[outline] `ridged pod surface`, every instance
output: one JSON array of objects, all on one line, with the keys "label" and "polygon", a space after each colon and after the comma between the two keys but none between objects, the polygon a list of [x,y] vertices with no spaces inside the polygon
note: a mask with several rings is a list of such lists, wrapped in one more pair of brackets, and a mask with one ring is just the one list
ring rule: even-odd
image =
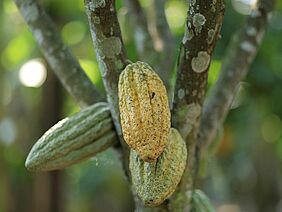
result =
[{"label": "ridged pod surface", "polygon": [[130,155],[130,160],[129,165],[132,179],[132,183],[138,195],[145,205],[151,206],[155,206],[160,204],[172,194],[175,190],[182,177],[186,165],[187,153],[186,145],[179,132],[175,129],[171,128],[168,143],[164,151],[160,156],[155,163],[151,163],[145,162],[140,158],[134,150],[131,150]]},{"label": "ridged pod surface", "polygon": [[193,211],[198,212],[214,212],[216,211],[212,205],[209,199],[205,194],[203,191],[197,189],[193,191],[192,195]]},{"label": "ridged pod surface", "polygon": [[34,171],[45,171],[65,168],[84,159],[91,157],[113,145],[117,140],[109,109],[106,103],[98,103],[82,110],[74,115],[60,121],[46,132],[33,146],[25,162],[27,169]]},{"label": "ridged pod surface", "polygon": [[162,81],[149,65],[143,62],[138,62],[131,64],[129,64],[121,74],[119,80],[119,102],[121,125],[124,138],[128,145],[137,152],[144,161],[149,162],[155,161],[163,151],[167,143],[170,126],[170,111],[166,89]]}]

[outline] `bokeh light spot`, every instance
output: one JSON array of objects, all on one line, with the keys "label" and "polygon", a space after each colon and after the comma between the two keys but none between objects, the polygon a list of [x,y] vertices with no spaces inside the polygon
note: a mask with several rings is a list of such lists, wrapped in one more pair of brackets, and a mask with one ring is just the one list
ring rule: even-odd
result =
[{"label": "bokeh light spot", "polygon": [[84,37],[86,33],[86,28],[84,23],[79,21],[71,21],[64,26],[62,30],[62,35],[63,39],[67,44],[72,45],[79,44],[77,43],[81,42]]},{"label": "bokeh light spot", "polygon": [[172,1],[174,2],[169,2],[166,6],[165,12],[168,22],[169,26],[171,29],[173,33],[181,32],[180,31],[180,29],[183,33],[183,30],[186,18],[187,6],[184,2]]},{"label": "bokeh light spot", "polygon": [[234,9],[239,13],[244,15],[248,15],[254,10],[257,8],[257,0],[232,0],[232,4]]},{"label": "bokeh light spot", "polygon": [[30,44],[27,37],[20,35],[20,36],[13,38],[8,44],[6,48],[3,53],[4,53],[2,56],[2,61],[7,68],[9,68],[9,67],[19,63],[25,59],[30,53],[32,48],[31,49]]},{"label": "bokeh light spot", "polygon": [[20,68],[19,75],[20,82],[25,86],[28,87],[39,87],[45,82],[47,74],[47,71],[45,66],[40,59],[32,59],[27,62]]}]

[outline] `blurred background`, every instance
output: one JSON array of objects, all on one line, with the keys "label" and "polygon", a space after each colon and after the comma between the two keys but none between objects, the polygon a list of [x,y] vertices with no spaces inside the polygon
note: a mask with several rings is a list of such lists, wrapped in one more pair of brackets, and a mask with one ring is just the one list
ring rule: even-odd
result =
[{"label": "blurred background", "polygon": [[[12,0],[0,0],[0,212],[36,211],[47,212],[133,211],[134,208],[129,186],[115,152],[110,149],[89,160],[61,171],[38,173],[28,172],[24,166],[25,159],[31,147],[42,134],[59,120],[78,111],[78,107],[62,87],[45,61],[34,40]],[[217,148],[212,149],[215,154],[206,155],[201,164],[199,185],[208,195],[219,212],[256,211],[263,212],[282,211],[282,175],[281,171],[282,159],[282,1],[277,1],[276,11],[272,14],[265,38],[246,80],[241,83],[239,91],[233,103],[232,108],[219,136]],[[68,2],[52,0],[41,0],[40,3],[44,6],[55,22],[65,43],[69,45],[87,74],[100,90],[104,91],[97,64],[82,0],[68,0]],[[240,28],[246,17],[255,6],[257,0],[232,0],[227,3],[221,38],[218,43],[212,62],[209,78],[209,87],[215,84],[226,48],[233,33]],[[167,0],[165,12],[177,46],[182,39],[187,7],[185,0]],[[136,61],[137,57],[128,16],[128,9],[121,0],[116,0],[117,10],[128,55],[131,61]],[[150,0],[140,0],[149,17],[152,13]],[[179,51],[175,48],[175,60]]]}]

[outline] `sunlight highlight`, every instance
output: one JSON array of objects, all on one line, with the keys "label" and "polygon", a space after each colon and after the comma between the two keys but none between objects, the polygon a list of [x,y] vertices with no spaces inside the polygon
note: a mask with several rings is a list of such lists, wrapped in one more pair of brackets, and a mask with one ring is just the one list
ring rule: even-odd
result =
[{"label": "sunlight highlight", "polygon": [[257,9],[257,2],[259,1],[255,0],[232,0],[232,4],[234,9],[239,13],[243,14],[244,15],[249,15],[253,10]]},{"label": "sunlight highlight", "polygon": [[45,82],[47,74],[47,71],[45,66],[40,59],[32,59],[27,62],[20,68],[19,75],[20,82],[25,86],[28,87],[39,87]]}]

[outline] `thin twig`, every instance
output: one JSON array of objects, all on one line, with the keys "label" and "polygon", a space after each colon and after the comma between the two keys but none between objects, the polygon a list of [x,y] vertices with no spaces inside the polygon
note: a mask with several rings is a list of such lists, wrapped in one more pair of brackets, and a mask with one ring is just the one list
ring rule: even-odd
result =
[{"label": "thin twig", "polygon": [[207,77],[212,53],[219,35],[224,13],[224,4],[223,0],[210,0],[206,1],[196,0],[194,1],[189,1],[189,5],[188,16],[186,24],[185,34],[180,49],[180,53],[178,61],[177,77],[175,89],[173,109],[172,125],[178,129],[185,140],[187,145],[188,153],[187,164],[186,169],[178,190],[171,201],[171,207],[175,210],[189,211],[191,207],[189,196],[185,194],[193,189],[194,181],[194,176],[196,173],[196,147],[197,133],[199,125],[199,120],[201,113],[203,101],[205,96],[207,81]]},{"label": "thin twig", "polygon": [[101,96],[97,89],[96,89],[80,66],[78,62],[74,57],[68,47],[63,44],[62,40],[58,31],[55,25],[42,7],[34,0],[14,0],[20,12],[28,25],[34,36],[43,54],[50,66],[64,86],[68,92],[72,95],[79,105],[83,107],[94,103],[102,100]]},{"label": "thin twig", "polygon": [[160,43],[159,63],[159,67],[158,67],[160,75],[164,82],[167,87],[168,89],[169,87],[169,82],[171,75],[174,63],[174,51],[175,43],[171,32],[166,18],[165,11],[165,4],[166,0],[154,0],[154,8],[155,16],[156,28],[158,35]]},{"label": "thin twig", "polygon": [[212,89],[211,94],[207,99],[204,104],[203,114],[201,120],[198,143],[201,147],[199,148],[206,149],[211,144],[215,137],[218,129],[223,122],[229,110],[239,84],[241,80],[243,80],[247,74],[254,59],[259,49],[267,24],[267,19],[269,14],[272,10],[274,2],[273,0],[261,0],[258,4],[257,10],[253,11],[246,21],[245,25],[234,35],[229,45],[227,53],[225,57],[220,75],[218,81]]},{"label": "thin twig", "polygon": [[148,26],[147,19],[146,15],[138,0],[125,0],[126,4],[129,9],[129,13],[132,27],[134,31],[134,39],[138,54],[140,60],[141,60],[148,63],[155,68],[157,56],[154,47],[151,36],[148,30]]},{"label": "thin twig", "polygon": [[126,66],[128,62],[121,34],[119,23],[117,17],[114,0],[85,0],[86,13],[88,17],[92,38],[95,48],[97,61],[98,61],[101,73],[107,94],[109,105],[116,130],[123,148],[123,160],[124,168],[128,175],[128,159],[129,151],[128,147],[123,140],[121,130],[119,119],[118,92],[118,84],[119,76],[121,72]]},{"label": "thin twig", "polygon": [[173,53],[174,47],[174,41],[168,25],[167,20],[165,14],[165,10],[164,6],[165,0],[155,0],[152,6],[153,12],[155,16],[151,22],[154,22],[154,31],[155,39],[151,36],[148,27],[148,23],[146,15],[138,0],[126,0],[129,10],[131,16],[132,23],[132,27],[134,30],[134,38],[138,53],[141,60],[150,64],[158,73],[164,82],[164,83],[169,90],[169,81],[172,70],[174,59]]}]

